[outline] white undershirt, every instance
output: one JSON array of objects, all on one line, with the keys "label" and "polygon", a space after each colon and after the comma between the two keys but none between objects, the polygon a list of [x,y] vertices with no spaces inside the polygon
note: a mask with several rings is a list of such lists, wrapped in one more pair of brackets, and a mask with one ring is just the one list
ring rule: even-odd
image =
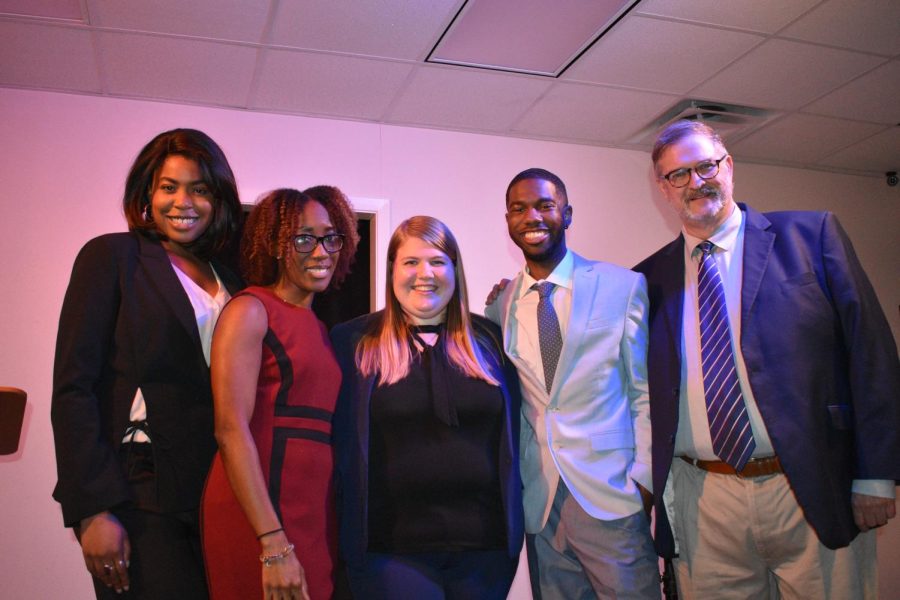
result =
[{"label": "white undershirt", "polygon": [[[210,364],[210,352],[212,336],[218,318],[223,308],[230,298],[230,294],[222,283],[214,268],[210,265],[215,277],[218,290],[213,297],[195,282],[172,262],[173,268],[192,306],[196,320],[203,353],[207,366]],[[130,421],[145,421],[147,416],[146,405],[141,389],[138,387],[132,404],[129,417]],[[126,434],[122,442],[144,442],[149,444],[150,440],[143,431],[138,431]]]}]

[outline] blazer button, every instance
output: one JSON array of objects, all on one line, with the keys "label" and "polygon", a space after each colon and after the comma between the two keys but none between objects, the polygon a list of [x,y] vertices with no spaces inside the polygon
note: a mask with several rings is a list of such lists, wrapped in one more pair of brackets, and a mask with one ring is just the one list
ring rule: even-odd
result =
[{"label": "blazer button", "polygon": [[675,443],[676,436],[674,434],[670,436],[669,443],[672,445],[676,444]]}]

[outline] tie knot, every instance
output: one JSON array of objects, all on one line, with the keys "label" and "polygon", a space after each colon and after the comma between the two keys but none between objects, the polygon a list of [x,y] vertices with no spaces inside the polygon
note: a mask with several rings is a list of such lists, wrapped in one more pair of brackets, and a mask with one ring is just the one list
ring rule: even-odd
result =
[{"label": "tie knot", "polygon": [[540,283],[536,283],[532,285],[531,289],[537,291],[541,299],[548,298],[552,291],[555,286],[552,282],[545,281]]},{"label": "tie knot", "polygon": [[711,254],[713,250],[716,246],[711,242],[707,240],[702,241],[697,247],[701,250],[701,252],[705,255]]}]

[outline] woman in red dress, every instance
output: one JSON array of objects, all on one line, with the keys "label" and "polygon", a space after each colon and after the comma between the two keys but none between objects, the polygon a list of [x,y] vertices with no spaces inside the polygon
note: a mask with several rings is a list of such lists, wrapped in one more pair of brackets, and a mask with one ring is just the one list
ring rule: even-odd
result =
[{"label": "woman in red dress", "polygon": [[343,194],[335,188],[319,186],[305,193],[289,189],[275,190],[262,199],[249,216],[242,241],[242,273],[250,287],[234,297],[221,314],[213,340],[211,370],[215,412],[215,432],[219,447],[204,493],[202,508],[203,542],[211,597],[215,600],[265,598],[329,599],[332,593],[336,543],[331,436],[331,422],[341,378],[325,328],[310,309],[315,294],[339,283],[346,275],[358,241],[355,216]]}]

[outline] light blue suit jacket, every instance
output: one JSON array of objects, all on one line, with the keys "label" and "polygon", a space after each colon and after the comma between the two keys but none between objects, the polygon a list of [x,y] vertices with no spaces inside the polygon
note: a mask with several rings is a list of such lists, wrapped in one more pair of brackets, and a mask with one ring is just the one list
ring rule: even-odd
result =
[{"label": "light blue suit jacket", "polygon": [[524,279],[520,272],[486,311],[486,315],[502,327],[505,351],[518,368],[523,395],[520,461],[523,482],[526,532],[538,533],[546,523],[560,477],[581,506],[596,519],[611,520],[625,517],[643,509],[636,481],[652,492],[649,400],[646,376],[648,298],[644,276],[611,264],[587,260],[573,253],[574,271],[570,318],[553,385],[548,395],[541,379],[532,372],[511,345],[511,332],[516,324],[509,315]]}]

